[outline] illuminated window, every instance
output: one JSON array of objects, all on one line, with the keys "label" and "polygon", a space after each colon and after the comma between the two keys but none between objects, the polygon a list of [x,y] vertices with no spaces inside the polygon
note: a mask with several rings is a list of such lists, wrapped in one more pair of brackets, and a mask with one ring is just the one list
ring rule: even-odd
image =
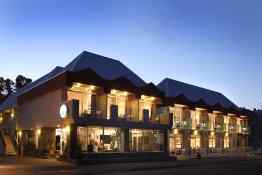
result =
[{"label": "illuminated window", "polygon": [[144,152],[149,151],[147,152],[158,151],[163,151],[164,147],[164,134],[161,132],[157,130],[147,130],[134,129],[130,130],[130,150],[133,152]]},{"label": "illuminated window", "polygon": [[72,100],[78,100],[79,102],[80,114],[91,114],[92,112],[92,110],[96,110],[97,109],[92,109],[95,105],[91,103],[97,103],[92,98],[93,95],[95,98],[95,94],[94,92],[95,86],[88,85],[84,85],[77,83],[78,84],[74,84],[72,88],[68,91],[67,97],[69,101]]},{"label": "illuminated window", "polygon": [[141,120],[145,119],[143,118],[144,116],[144,112],[147,111],[149,119],[151,119],[152,112],[153,106],[155,99],[156,98],[152,97],[142,95],[141,100],[139,102],[139,119]]},{"label": "illuminated window", "polygon": [[78,127],[78,139],[82,147],[82,150],[88,152],[124,152],[124,133],[120,128],[102,127]]},{"label": "illuminated window", "polygon": [[182,149],[182,137],[180,135],[176,135],[178,136],[175,136],[175,148],[178,149]]},{"label": "illuminated window", "polygon": [[209,139],[209,148],[215,148],[216,146],[216,140],[214,136],[210,136]]},{"label": "illuminated window", "polygon": [[111,90],[111,92],[108,96],[108,107],[107,112],[108,120],[111,116],[110,117],[111,113],[111,109],[112,105],[113,105],[117,106],[118,110],[118,117],[123,118],[126,116],[127,100],[128,93],[127,92],[115,90]]},{"label": "illuminated window", "polygon": [[224,146],[225,150],[227,148],[229,148],[229,136],[225,136],[224,141]]},{"label": "illuminated window", "polygon": [[190,145],[191,143],[191,148],[194,149],[199,149],[200,147],[200,136],[198,135],[194,135],[192,136],[191,137],[191,141]]}]

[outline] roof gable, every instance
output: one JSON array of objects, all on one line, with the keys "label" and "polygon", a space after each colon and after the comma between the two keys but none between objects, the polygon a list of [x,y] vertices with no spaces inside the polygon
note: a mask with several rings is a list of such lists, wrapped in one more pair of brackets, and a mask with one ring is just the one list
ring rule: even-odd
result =
[{"label": "roof gable", "polygon": [[71,72],[75,72],[82,71],[86,69],[91,69],[97,73],[98,75],[107,80],[112,80],[117,79],[121,77],[123,77],[127,79],[133,83],[136,86],[140,87],[145,85],[146,84],[144,80],[143,80],[123,64],[120,61],[109,58],[99,55],[85,51],[84,51],[65,67],[66,70]]},{"label": "roof gable", "polygon": [[0,107],[0,111],[5,110],[5,109],[15,107],[17,104],[17,98],[18,96],[23,94],[42,84],[53,78],[62,72],[63,72],[64,68],[60,67],[55,67],[54,69],[47,74],[38,79],[37,80],[30,83],[18,90],[18,91],[11,94],[7,97],[3,103],[1,103]]},{"label": "roof gable", "polygon": [[232,106],[237,106],[222,94],[221,93],[210,90],[196,86],[189,84],[177,81],[172,79],[167,78],[157,85],[163,91],[164,91],[167,97],[176,97],[182,94],[187,98],[193,102],[196,102],[202,99],[206,104],[212,106],[218,103],[220,103],[223,107],[228,108]]}]

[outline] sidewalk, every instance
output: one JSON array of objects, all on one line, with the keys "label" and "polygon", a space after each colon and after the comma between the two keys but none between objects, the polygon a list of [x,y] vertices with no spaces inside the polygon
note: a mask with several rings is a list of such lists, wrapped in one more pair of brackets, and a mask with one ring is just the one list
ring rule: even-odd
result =
[{"label": "sidewalk", "polygon": [[133,172],[140,171],[153,170],[170,169],[186,167],[195,167],[203,165],[221,164],[230,163],[233,161],[241,162],[242,161],[248,161],[248,159],[230,158],[224,158],[222,159],[204,159],[198,160],[194,159],[181,161],[156,162],[132,163],[109,164],[93,165],[88,165],[82,166],[77,170],[82,171],[84,171],[83,170],[92,174],[100,174],[116,173],[123,172]]}]

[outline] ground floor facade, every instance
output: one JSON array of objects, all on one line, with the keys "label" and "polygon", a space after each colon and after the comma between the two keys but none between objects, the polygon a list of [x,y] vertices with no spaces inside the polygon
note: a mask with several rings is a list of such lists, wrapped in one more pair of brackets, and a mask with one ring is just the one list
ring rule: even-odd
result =
[{"label": "ground floor facade", "polygon": [[32,154],[65,155],[75,157],[80,155],[96,154],[100,154],[133,153],[166,153],[170,155],[194,155],[198,153],[202,155],[206,155],[214,153],[245,152],[248,150],[248,135],[217,133],[206,131],[198,132],[191,130],[175,130],[147,128],[132,128],[103,125],[76,125],[74,124],[63,128],[41,128],[34,130],[21,131],[17,132],[17,152],[20,154]]},{"label": "ground floor facade", "polygon": [[246,152],[248,149],[248,136],[243,134],[237,134],[219,133],[211,132],[213,131],[181,130],[174,129],[170,131],[169,138],[169,152],[174,155],[186,154],[193,154],[198,153],[205,154],[216,153],[239,152]]}]

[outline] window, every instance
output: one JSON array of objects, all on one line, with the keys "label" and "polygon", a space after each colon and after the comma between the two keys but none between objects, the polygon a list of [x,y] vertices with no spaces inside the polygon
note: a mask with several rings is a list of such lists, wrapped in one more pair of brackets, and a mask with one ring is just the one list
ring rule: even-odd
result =
[{"label": "window", "polygon": [[216,145],[215,138],[214,136],[210,136],[209,139],[209,148],[215,148],[215,143]]},{"label": "window", "polygon": [[113,105],[117,106],[117,109],[118,117],[123,118],[124,118],[126,114],[127,102],[127,97],[128,93],[126,92],[119,91],[115,90],[112,90],[110,94],[108,96],[108,112],[107,110],[108,115],[107,115],[109,120],[110,117],[112,117],[111,114],[111,108]]},{"label": "window", "polygon": [[83,151],[90,152],[124,152],[124,133],[120,128],[102,127],[78,127],[78,139]]},{"label": "window", "polygon": [[224,141],[224,146],[225,150],[227,148],[229,148],[229,136],[225,136]]},{"label": "window", "polygon": [[200,136],[198,135],[195,135],[191,136],[191,148],[194,149],[199,149],[200,147]]},{"label": "window", "polygon": [[73,86],[68,92],[67,94],[68,98],[69,101],[74,99],[79,101],[79,108],[80,114],[91,114],[94,107],[96,102],[95,103],[94,97],[92,100],[92,96],[95,97],[95,92],[94,94],[92,86],[82,85],[78,87],[77,86]]},{"label": "window", "polygon": [[133,152],[148,152],[163,151],[164,149],[164,134],[161,132],[157,130],[145,130],[135,129],[131,129],[130,132],[130,150]]}]

